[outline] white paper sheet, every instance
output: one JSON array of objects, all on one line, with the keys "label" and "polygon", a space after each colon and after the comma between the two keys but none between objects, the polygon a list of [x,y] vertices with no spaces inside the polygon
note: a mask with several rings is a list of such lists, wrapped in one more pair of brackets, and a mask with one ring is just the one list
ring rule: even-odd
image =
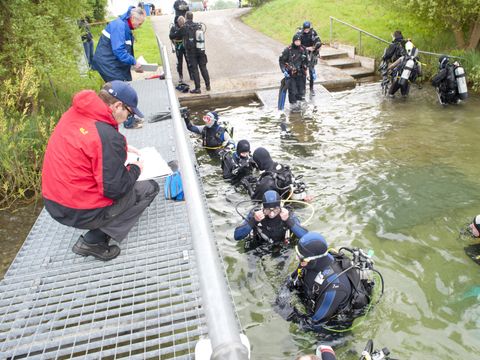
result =
[{"label": "white paper sheet", "polygon": [[137,181],[146,180],[168,175],[172,173],[171,169],[166,162],[162,157],[158,151],[153,147],[144,147],[146,148],[139,149],[140,157],[136,154],[129,152],[127,158],[125,165],[129,163],[135,162],[139,157],[143,162],[143,169]]},{"label": "white paper sheet", "polygon": [[143,56],[139,56],[141,57],[137,58],[137,63],[141,65],[141,69],[148,72],[152,71],[156,71],[158,68],[158,64],[154,63],[147,63],[147,62]]}]

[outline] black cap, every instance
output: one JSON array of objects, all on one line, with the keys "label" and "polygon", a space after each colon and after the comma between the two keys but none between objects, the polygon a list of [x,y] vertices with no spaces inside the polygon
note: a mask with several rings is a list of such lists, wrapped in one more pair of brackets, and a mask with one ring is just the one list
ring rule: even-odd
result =
[{"label": "black cap", "polygon": [[253,155],[253,159],[258,166],[259,170],[267,170],[271,169],[274,165],[274,163],[269,153],[265,148],[261,147],[259,147],[254,151]]},{"label": "black cap", "polygon": [[298,33],[294,35],[292,39],[292,43],[293,43],[297,40],[301,40],[301,38],[300,33],[299,35]]}]

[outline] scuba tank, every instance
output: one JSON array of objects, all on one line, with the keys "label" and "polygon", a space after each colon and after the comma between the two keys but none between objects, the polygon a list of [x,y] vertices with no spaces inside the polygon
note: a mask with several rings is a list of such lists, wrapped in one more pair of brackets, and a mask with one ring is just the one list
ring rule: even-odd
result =
[{"label": "scuba tank", "polygon": [[408,84],[408,81],[413,70],[415,65],[415,61],[411,58],[409,59],[408,59],[403,69],[399,82],[400,86],[402,87]]},{"label": "scuba tank", "polygon": [[463,67],[459,65],[455,68],[454,72],[458,90],[458,95],[461,100],[466,100],[468,96],[468,91],[466,81],[465,72]]},{"label": "scuba tank", "polygon": [[205,32],[203,29],[203,27],[201,23],[195,33],[196,47],[199,50],[205,50]]}]

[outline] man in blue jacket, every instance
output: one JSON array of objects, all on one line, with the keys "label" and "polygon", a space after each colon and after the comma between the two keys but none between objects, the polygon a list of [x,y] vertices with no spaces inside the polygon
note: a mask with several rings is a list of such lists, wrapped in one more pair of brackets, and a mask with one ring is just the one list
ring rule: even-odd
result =
[{"label": "man in blue jacket", "polygon": [[132,77],[130,72],[132,65],[137,72],[141,72],[141,65],[138,64],[134,56],[134,38],[132,30],[139,28],[143,23],[145,19],[145,14],[143,9],[139,8],[129,7],[127,12],[115,20],[109,23],[103,31],[99,40],[93,60],[93,69],[98,71],[105,82],[109,82],[114,80],[131,81]]}]

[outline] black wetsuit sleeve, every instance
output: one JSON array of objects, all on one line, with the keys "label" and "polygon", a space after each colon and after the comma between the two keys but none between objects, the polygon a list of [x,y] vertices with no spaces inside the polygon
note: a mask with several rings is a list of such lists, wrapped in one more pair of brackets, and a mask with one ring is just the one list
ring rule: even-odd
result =
[{"label": "black wetsuit sleeve", "polygon": [[382,58],[385,62],[389,62],[393,56],[395,52],[396,48],[397,45],[395,43],[391,43],[387,49],[386,49],[385,53]]},{"label": "black wetsuit sleeve", "polygon": [[286,47],[280,56],[279,59],[279,65],[282,72],[285,72],[287,63],[288,61],[289,55],[288,57],[289,49],[287,48]]},{"label": "black wetsuit sleeve", "polygon": [[431,82],[431,84],[435,87],[437,87],[446,79],[447,75],[447,69],[441,69],[433,78]]}]

